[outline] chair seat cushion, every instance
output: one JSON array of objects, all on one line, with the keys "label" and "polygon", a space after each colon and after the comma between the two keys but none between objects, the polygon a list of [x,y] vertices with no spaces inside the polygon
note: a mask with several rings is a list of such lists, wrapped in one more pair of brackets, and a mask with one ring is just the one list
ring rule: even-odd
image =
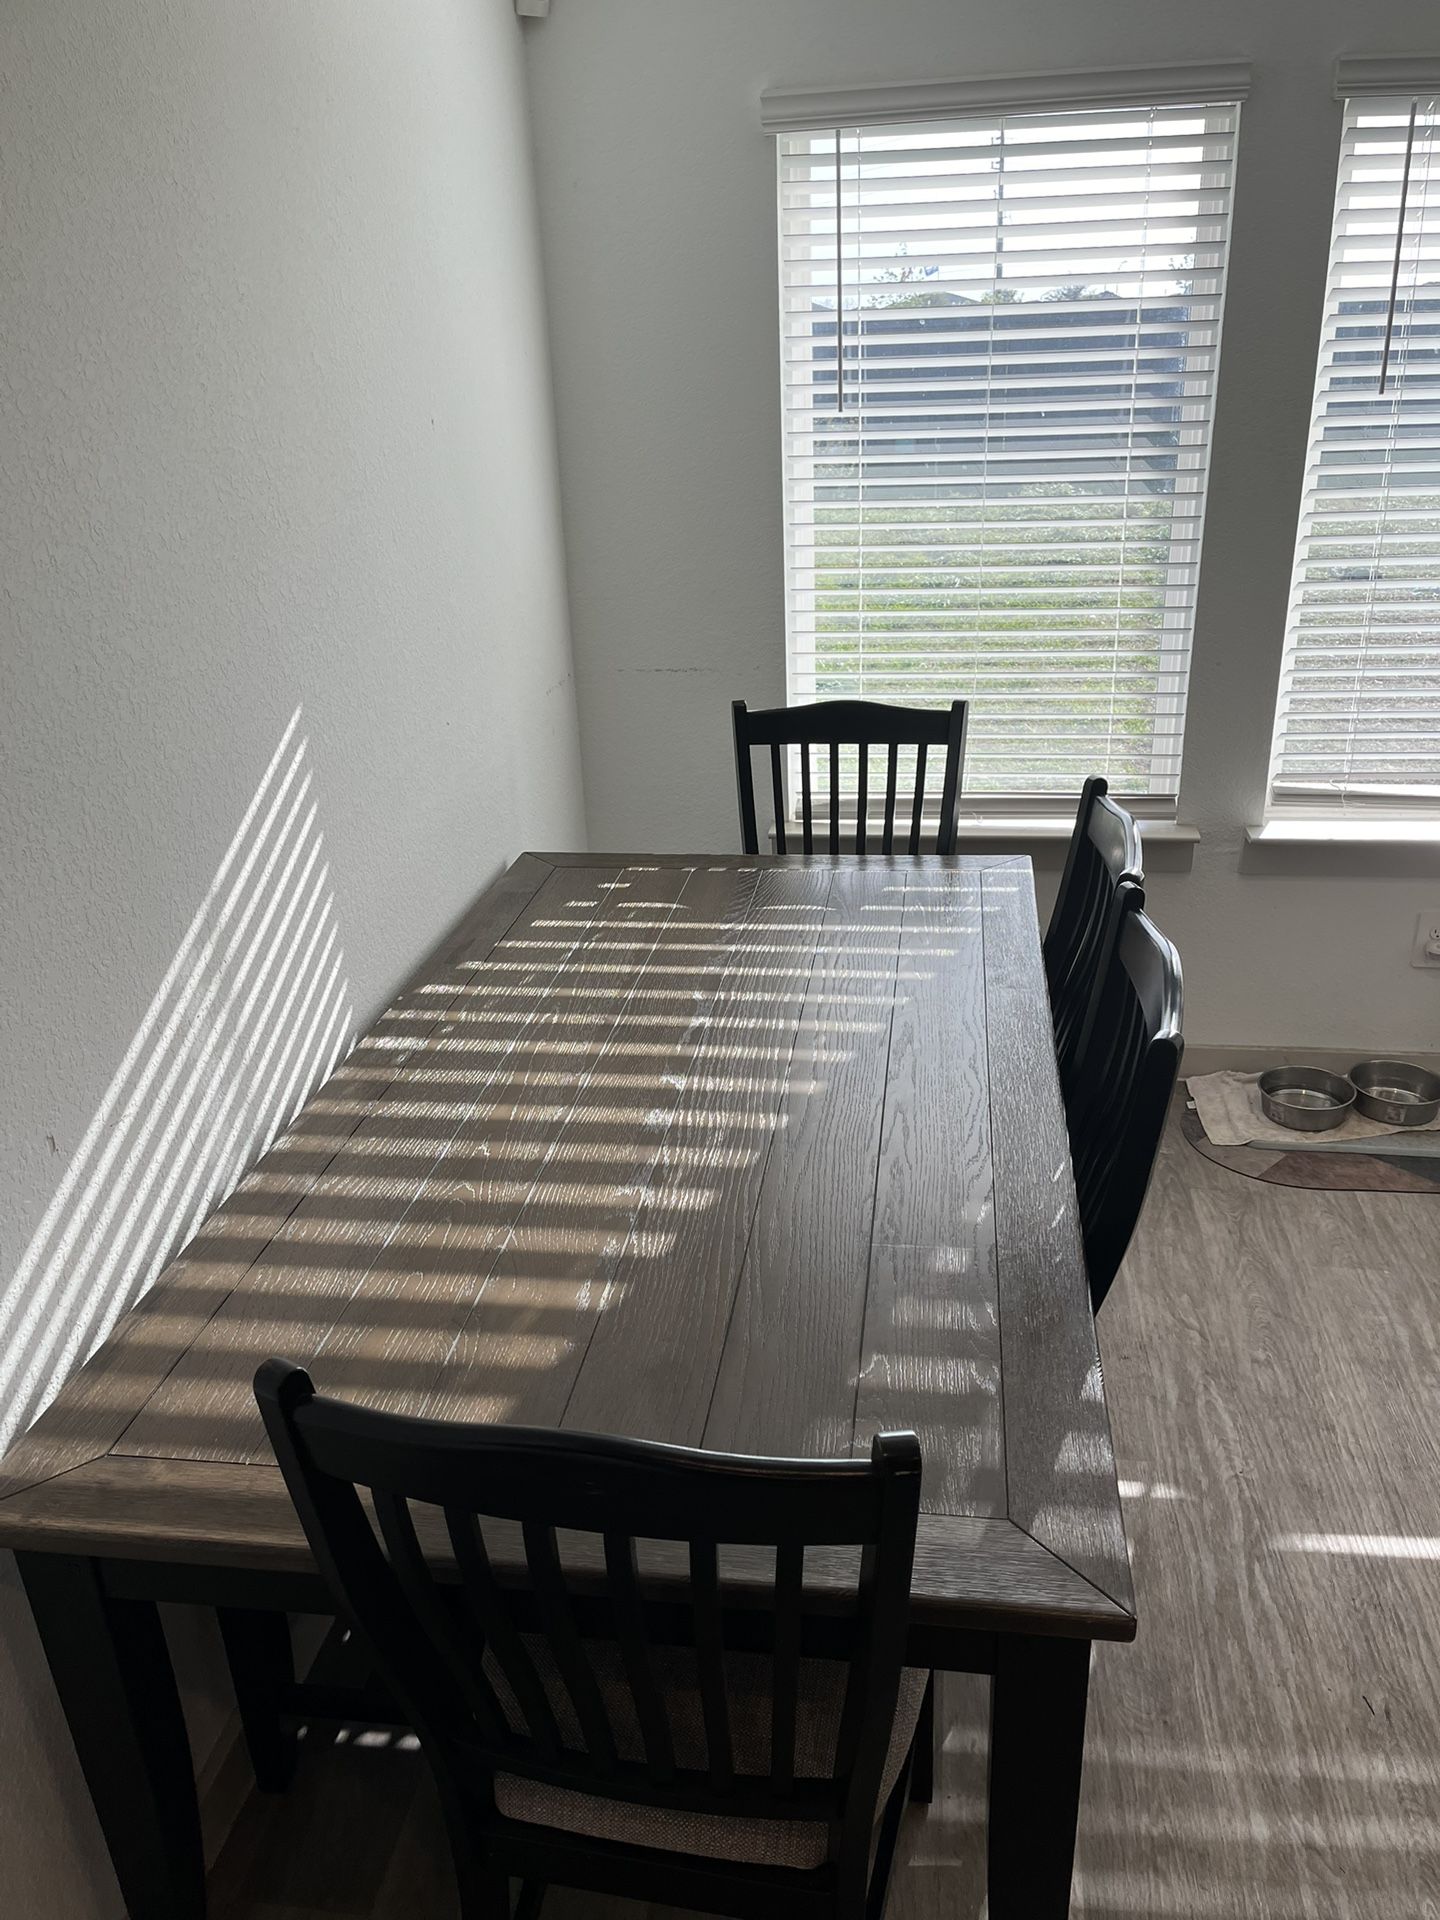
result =
[{"label": "chair seat cushion", "polygon": [[[499,1772],[493,1780],[497,1810],[508,1819],[629,1845],[690,1853],[723,1860],[806,1869],[820,1866],[826,1857],[827,1829],[825,1822],[724,1816],[619,1800]],[[838,1662],[810,1659],[800,1661],[796,1704],[795,1771],[798,1778],[829,1776],[833,1769],[848,1667]],[[737,1775],[764,1775],[769,1771],[772,1700],[769,1659],[765,1655],[726,1653],[726,1675],[733,1763]],[[708,1758],[694,1653],[684,1648],[656,1648],[652,1661],[663,1696],[678,1768],[704,1770]],[[644,1752],[630,1694],[615,1647],[591,1642],[589,1650],[621,1760],[642,1760]],[[896,1713],[878,1805],[882,1810],[898,1778],[912,1743],[929,1675],[922,1669],[904,1669],[901,1674]],[[543,1674],[565,1744],[583,1745],[566,1697],[547,1673]],[[532,1642],[537,1667],[548,1667],[548,1648]],[[494,1676],[508,1714],[507,1688]]]}]

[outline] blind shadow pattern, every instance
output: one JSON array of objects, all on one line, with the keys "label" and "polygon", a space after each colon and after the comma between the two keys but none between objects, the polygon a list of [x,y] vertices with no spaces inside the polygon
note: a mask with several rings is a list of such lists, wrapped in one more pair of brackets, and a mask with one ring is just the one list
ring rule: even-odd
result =
[{"label": "blind shadow pattern", "polygon": [[345,1051],[353,1015],[309,752],[296,707],[221,862],[0,1300],[0,1449],[30,1423],[292,1116]]}]

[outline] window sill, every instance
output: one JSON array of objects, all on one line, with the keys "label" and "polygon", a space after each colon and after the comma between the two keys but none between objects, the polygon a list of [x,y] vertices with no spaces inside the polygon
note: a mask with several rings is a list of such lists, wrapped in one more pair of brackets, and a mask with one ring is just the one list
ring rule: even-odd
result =
[{"label": "window sill", "polygon": [[[957,841],[963,847],[1053,846],[1067,844],[1074,830],[1073,816],[992,816],[968,815],[957,820]],[[1197,844],[1201,837],[1198,827],[1175,821],[1139,818],[1142,844],[1153,846],[1184,846]],[[798,822],[787,822],[787,838],[794,848],[802,833]],[[908,831],[908,822],[896,821],[896,839],[902,843]],[[934,820],[926,818],[923,831],[929,837],[935,832]],[[877,847],[880,829],[878,823],[870,833]],[[772,851],[775,837],[772,823],[769,832]],[[848,829],[853,839],[853,820]]]},{"label": "window sill", "polygon": [[[997,842],[1044,845],[1068,842],[1074,830],[1074,817],[996,816],[967,816],[957,822],[958,839],[962,843]],[[1136,818],[1144,845],[1193,845],[1201,839],[1199,828],[1181,821]]]},{"label": "window sill", "polygon": [[1351,847],[1384,846],[1430,847],[1440,845],[1440,819],[1311,819],[1273,820],[1246,829],[1246,841],[1252,845],[1293,847],[1327,845]]}]

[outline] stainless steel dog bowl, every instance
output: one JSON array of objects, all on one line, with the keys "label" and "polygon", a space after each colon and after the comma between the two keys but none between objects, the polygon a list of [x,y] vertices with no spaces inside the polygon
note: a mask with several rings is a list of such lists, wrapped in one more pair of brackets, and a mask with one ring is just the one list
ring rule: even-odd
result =
[{"label": "stainless steel dog bowl", "polygon": [[1421,1126],[1433,1121],[1440,1113],[1440,1075],[1412,1063],[1386,1059],[1362,1061],[1351,1069],[1349,1077],[1356,1090],[1358,1110],[1372,1120],[1394,1126]]},{"label": "stainless steel dog bowl", "polygon": [[1355,1105],[1357,1097],[1356,1088],[1345,1076],[1319,1068],[1296,1066],[1282,1066],[1263,1072],[1258,1082],[1263,1112],[1274,1123],[1299,1131],[1318,1132],[1335,1128],[1343,1122]]}]

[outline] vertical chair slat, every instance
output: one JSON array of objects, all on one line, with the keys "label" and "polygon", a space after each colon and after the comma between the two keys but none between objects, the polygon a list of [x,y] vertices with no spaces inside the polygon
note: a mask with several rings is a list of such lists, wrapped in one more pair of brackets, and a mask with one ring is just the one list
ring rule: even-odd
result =
[{"label": "vertical chair slat", "polygon": [[413,1518],[404,1497],[377,1490],[373,1493],[374,1508],[393,1571],[407,1601],[487,1738],[501,1745],[511,1734],[503,1710],[473,1650],[469,1647],[436,1588],[415,1533]]},{"label": "vertical chair slat", "polygon": [[1066,944],[1056,957],[1058,997],[1063,1006],[1074,998],[1087,974],[1092,973],[1096,959],[1094,947],[1100,936],[1101,924],[1113,891],[1113,883],[1098,853],[1086,841],[1076,857],[1067,925],[1065,929]]},{"label": "vertical chair slat", "polygon": [[926,746],[922,741],[917,747],[913,808],[908,850],[912,856],[920,853],[920,838],[923,809],[926,759]]},{"label": "vertical chair slat", "polygon": [[779,743],[772,743],[770,752],[776,843],[776,852],[782,854],[786,853],[785,816],[781,750]]},{"label": "vertical chair slat", "polygon": [[654,1670],[638,1585],[635,1540],[626,1534],[608,1532],[602,1537],[616,1632],[651,1775],[660,1785],[674,1782],[675,1760],[668,1713]]},{"label": "vertical chair slat", "polygon": [[750,744],[746,727],[747,709],[745,701],[732,702],[732,719],[742,846],[745,852],[752,854],[758,852],[758,835]]},{"label": "vertical chair slat", "polygon": [[522,1712],[531,1737],[546,1759],[555,1762],[560,1758],[561,1740],[550,1701],[529,1651],[515,1624],[504,1596],[494,1578],[478,1516],[467,1509],[447,1506],[444,1511],[467,1605],[477,1629],[508,1684]]},{"label": "vertical chair slat", "polygon": [[863,854],[867,851],[866,838],[868,795],[868,743],[862,743],[859,750],[858,791],[856,826],[856,853]]},{"label": "vertical chair slat", "polygon": [[773,1686],[771,1734],[771,1781],[777,1794],[789,1794],[794,1789],[796,1714],[801,1636],[801,1611],[804,1559],[804,1543],[788,1542],[776,1547],[774,1650],[772,1662]]},{"label": "vertical chair slat", "polygon": [[1062,960],[1052,999],[1056,1052],[1062,1078],[1069,1072],[1080,1024],[1088,1008],[1090,985],[1094,983],[1099,965],[1103,923],[1111,902],[1111,885],[1103,863],[1088,842],[1081,849],[1076,865],[1071,946]]},{"label": "vertical chair slat", "polygon": [[888,749],[886,794],[882,844],[882,850],[886,855],[893,852],[893,834],[897,797],[898,765],[898,744],[892,740]]},{"label": "vertical chair slat", "polygon": [[829,782],[830,844],[829,851],[837,853],[841,850],[840,841],[839,793],[840,783],[839,740],[831,739],[829,751]]},{"label": "vertical chair slat", "polygon": [[1142,1011],[1137,1002],[1132,1002],[1115,1028],[1104,1057],[1095,1064],[1096,1101],[1082,1147],[1082,1210],[1092,1214],[1102,1208],[1125,1146],[1124,1118],[1143,1064],[1146,1036]]},{"label": "vertical chair slat", "polygon": [[957,850],[957,813],[960,777],[965,751],[968,716],[968,704],[954,702],[951,709],[936,839],[936,853],[949,855]]},{"label": "vertical chair slat", "polygon": [[800,748],[802,781],[802,835],[803,851],[807,854],[813,853],[812,804],[811,773],[808,743],[802,743]]},{"label": "vertical chair slat", "polygon": [[718,1793],[733,1789],[734,1771],[724,1660],[717,1550],[714,1540],[691,1540],[689,1550],[696,1655],[711,1786]]},{"label": "vertical chair slat", "polygon": [[1078,916],[1089,887],[1089,863],[1100,856],[1089,831],[1096,804],[1108,794],[1108,784],[1102,776],[1091,776],[1084,783],[1063,871],[1043,945],[1047,980],[1053,1007],[1059,1008],[1062,987],[1075,956]]},{"label": "vertical chair slat", "polygon": [[[846,1681],[835,1755],[835,1778],[847,1781],[853,1772],[860,1747],[869,1677],[869,1662],[863,1659],[852,1663]],[[875,1548],[868,1546],[862,1550],[857,1602],[862,1611],[868,1613],[871,1607],[878,1568]]]},{"label": "vertical chair slat", "polygon": [[612,1777],[618,1767],[614,1739],[600,1690],[575,1621],[569,1593],[560,1564],[555,1528],[529,1519],[522,1526],[525,1555],[545,1631],[578,1722],[592,1767]]}]

